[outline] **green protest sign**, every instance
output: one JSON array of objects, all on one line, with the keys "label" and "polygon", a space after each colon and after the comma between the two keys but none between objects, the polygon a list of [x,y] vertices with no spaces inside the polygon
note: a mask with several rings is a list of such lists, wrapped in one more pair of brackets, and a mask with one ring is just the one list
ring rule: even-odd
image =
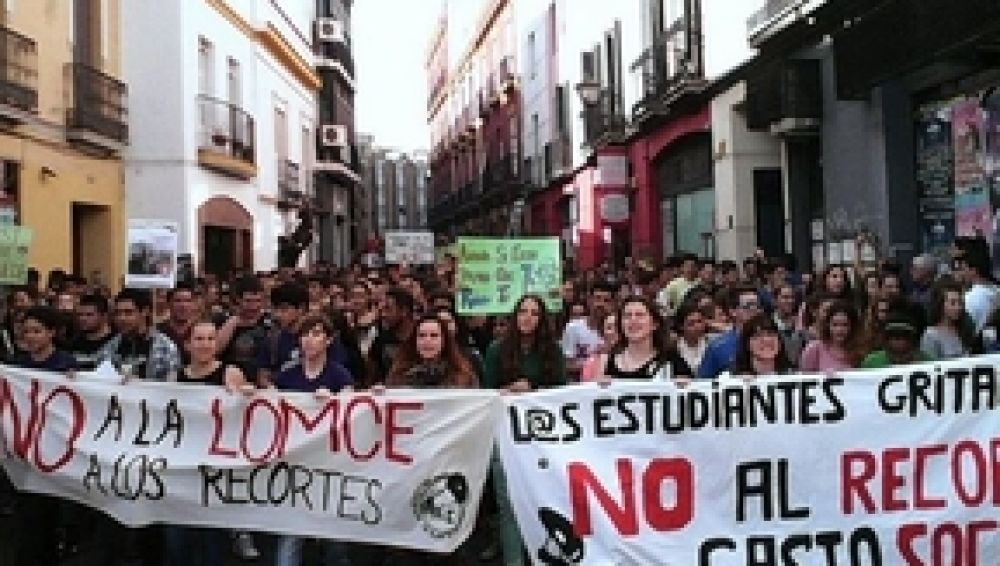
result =
[{"label": "green protest sign", "polygon": [[458,271],[458,288],[456,302],[458,313],[464,315],[487,315],[511,313],[517,301],[525,294],[535,294],[543,297],[550,311],[558,311],[562,308],[560,294],[562,264],[559,239],[554,238],[496,239],[472,238],[460,238],[457,243]]},{"label": "green protest sign", "polygon": [[29,248],[34,234],[30,228],[13,225],[0,225],[0,284],[7,285],[24,285],[27,281],[28,259]]}]

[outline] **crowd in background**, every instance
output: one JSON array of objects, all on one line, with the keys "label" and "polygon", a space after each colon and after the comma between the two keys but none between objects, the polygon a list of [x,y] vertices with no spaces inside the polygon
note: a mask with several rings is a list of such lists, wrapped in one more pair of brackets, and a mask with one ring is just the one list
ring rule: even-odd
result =
[{"label": "crowd in background", "polygon": [[[450,257],[433,267],[333,268],[320,263],[308,270],[285,269],[266,273],[240,273],[181,282],[171,290],[124,290],[114,295],[75,276],[53,271],[43,284],[35,273],[26,285],[8,290],[0,338],[0,352],[9,365],[73,374],[109,363],[125,378],[183,382],[225,388],[235,395],[253,395],[260,389],[307,392],[323,397],[347,391],[401,388],[491,388],[514,394],[581,381],[607,382],[616,379],[708,379],[807,372],[825,373],[949,359],[997,351],[1000,298],[986,242],[959,238],[946,265],[926,254],[903,266],[889,259],[827,267],[814,273],[799,271],[792,256],[768,258],[759,253],[741,262],[704,260],[690,254],[674,256],[659,264],[628,259],[623,266],[564,273],[562,310],[550,312],[541,296],[526,295],[504,316],[458,316],[454,297],[460,281],[455,259]],[[528,564],[508,497],[502,466],[494,456],[490,490],[482,503],[475,541],[449,557],[336,542],[173,526],[127,530],[99,513],[51,498],[5,491],[0,512],[11,515],[19,533],[19,564],[52,564],[88,549],[95,564],[217,565],[227,563],[233,552],[245,559],[260,558],[260,540],[267,538],[266,560],[284,566],[319,560],[324,564],[462,564],[499,560],[508,565]]]}]

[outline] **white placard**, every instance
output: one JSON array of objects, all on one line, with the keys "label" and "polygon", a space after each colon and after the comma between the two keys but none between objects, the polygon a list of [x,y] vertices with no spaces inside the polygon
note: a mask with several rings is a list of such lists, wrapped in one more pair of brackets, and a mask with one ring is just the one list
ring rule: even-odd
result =
[{"label": "white placard", "polygon": [[125,286],[137,288],[171,288],[175,286],[177,277],[178,223],[168,220],[130,219],[128,225]]},{"label": "white placard", "polygon": [[390,264],[433,265],[436,259],[433,232],[390,231],[385,233],[385,263]]}]

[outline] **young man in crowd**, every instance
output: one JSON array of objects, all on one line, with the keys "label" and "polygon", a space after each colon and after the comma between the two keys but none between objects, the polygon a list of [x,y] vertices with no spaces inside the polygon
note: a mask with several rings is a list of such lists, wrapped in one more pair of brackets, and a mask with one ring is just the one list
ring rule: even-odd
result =
[{"label": "young man in crowd", "polygon": [[75,315],[77,332],[69,346],[70,353],[75,357],[78,368],[83,371],[89,371],[95,369],[98,361],[98,354],[101,349],[113,336],[109,321],[109,302],[104,296],[93,294],[81,296]]},{"label": "young man in crowd", "polygon": [[182,355],[182,359],[186,360],[185,348],[191,333],[192,328],[198,317],[197,295],[192,285],[185,283],[179,283],[176,287],[168,291],[166,296],[168,312],[167,319],[157,325],[156,329],[173,341]]},{"label": "young man in crowd", "polygon": [[109,361],[127,378],[147,379],[153,381],[175,381],[182,362],[177,346],[166,336],[154,328],[151,323],[151,297],[147,291],[136,289],[125,289],[116,296],[114,303],[115,328],[119,332],[102,347],[97,356],[99,361]]},{"label": "young man in crowd", "polygon": [[271,386],[276,375],[288,366],[298,361],[299,326],[309,307],[309,292],[298,283],[283,283],[274,288],[269,295],[276,324],[271,330],[266,340],[258,343],[256,364],[258,368],[259,384],[263,387]]},{"label": "young man in crowd", "polygon": [[415,326],[414,312],[415,306],[413,298],[409,293],[401,288],[396,287],[389,290],[382,304],[381,315],[381,328],[378,335],[374,340],[369,351],[369,366],[373,383],[384,383],[399,348],[409,337]]},{"label": "young man in crowd", "polygon": [[910,301],[921,306],[927,312],[931,305],[932,289],[938,274],[938,266],[936,258],[932,255],[928,254],[923,254],[913,258],[911,265],[911,288],[909,296]]},{"label": "young man in crowd", "polygon": [[264,295],[258,280],[249,276],[241,279],[233,286],[232,295],[236,303],[236,313],[228,318],[221,326],[217,340],[222,362],[240,367],[247,379],[262,385],[256,362],[257,353],[270,334],[272,324],[263,311]]},{"label": "young man in crowd", "polygon": [[679,275],[672,280],[661,292],[657,301],[660,307],[669,313],[674,312],[680,305],[686,295],[698,282],[698,259],[696,255],[691,253],[686,253],[680,259]]},{"label": "young man in crowd", "polygon": [[614,301],[615,291],[614,287],[606,283],[598,283],[591,291],[588,302],[585,317],[570,320],[566,326],[562,338],[562,350],[566,360],[567,372],[572,380],[578,380],[583,364],[603,343],[603,332],[602,327],[604,319],[614,308]]},{"label": "young man in crowd", "polygon": [[708,344],[698,372],[698,378],[705,379],[714,379],[730,368],[739,348],[742,326],[760,312],[760,303],[756,288],[749,286],[741,286],[730,289],[727,295],[727,306],[733,326],[731,330],[719,336]]},{"label": "young man in crowd", "polygon": [[26,368],[44,370],[63,373],[74,371],[77,367],[76,361],[73,355],[56,347],[56,336],[60,328],[61,322],[60,313],[51,307],[37,306],[29,308],[24,314],[23,328],[25,351],[15,354],[10,361],[11,365]]},{"label": "young man in crowd", "polygon": [[327,293],[327,289],[329,282],[326,276],[318,274],[314,274],[308,277],[308,286],[309,312],[317,314],[322,313],[329,305],[329,297]]}]

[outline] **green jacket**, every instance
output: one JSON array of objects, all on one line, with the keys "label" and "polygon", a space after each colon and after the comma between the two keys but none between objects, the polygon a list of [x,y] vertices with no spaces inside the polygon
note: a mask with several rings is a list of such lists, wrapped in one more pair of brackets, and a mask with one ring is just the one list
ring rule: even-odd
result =
[{"label": "green jacket", "polygon": [[543,381],[542,376],[542,358],[536,351],[522,357],[519,375],[515,377],[501,376],[502,369],[501,362],[501,342],[498,340],[493,342],[487,351],[485,358],[485,368],[483,383],[483,388],[496,389],[521,378],[526,378],[531,384],[534,389],[555,385],[563,385],[567,384],[566,375],[565,360],[560,349],[556,347],[552,348],[553,367],[556,374]]},{"label": "green jacket", "polygon": [[[889,359],[886,350],[879,350],[871,353],[864,359],[861,365],[862,369],[883,369],[891,367],[895,365]],[[931,361],[924,352],[918,350],[915,358],[914,363]]]}]

